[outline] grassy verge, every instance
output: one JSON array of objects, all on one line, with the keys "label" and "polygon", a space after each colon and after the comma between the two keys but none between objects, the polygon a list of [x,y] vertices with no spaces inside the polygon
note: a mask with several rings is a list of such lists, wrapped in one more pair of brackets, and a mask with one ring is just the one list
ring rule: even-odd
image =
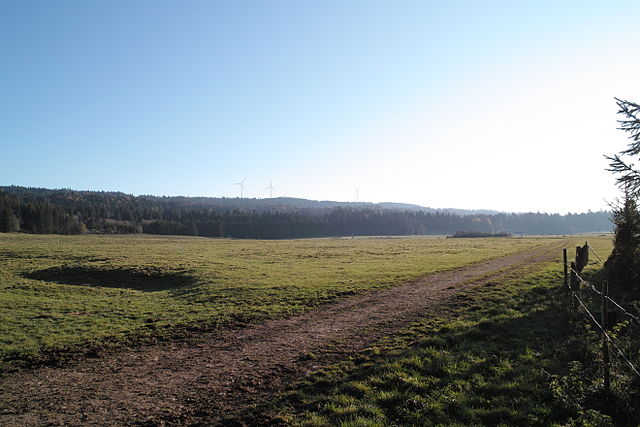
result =
[{"label": "grassy verge", "polygon": [[[566,313],[560,290],[562,265],[559,256],[557,261],[531,267],[528,271],[516,272],[510,277],[465,291],[459,295],[457,301],[436,317],[426,318],[352,358],[315,373],[284,394],[274,403],[241,415],[241,420],[253,424],[277,424],[313,426],[343,426],[530,425],[634,425],[628,411],[595,410],[580,404],[580,394],[593,379],[577,376],[575,359],[581,357],[576,353],[574,329]],[[610,240],[590,238],[590,243],[602,254],[608,253]],[[600,267],[593,263],[588,269],[596,272]]]},{"label": "grassy verge", "polygon": [[273,317],[290,315],[352,294],[389,286],[430,273],[453,268],[549,243],[553,238],[474,239],[403,238],[393,239],[320,239],[276,241],[221,240],[181,237],[137,236],[69,236],[0,234],[0,368],[52,360],[71,354],[175,333],[187,328],[232,325]]}]

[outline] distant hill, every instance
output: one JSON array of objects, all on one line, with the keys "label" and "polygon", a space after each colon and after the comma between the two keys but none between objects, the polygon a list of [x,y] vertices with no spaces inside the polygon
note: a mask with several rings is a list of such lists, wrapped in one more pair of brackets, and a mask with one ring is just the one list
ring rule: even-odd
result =
[{"label": "distant hill", "polygon": [[451,213],[459,215],[493,215],[501,213],[500,211],[480,209],[476,210],[449,208],[433,208],[410,204],[387,202],[377,203],[376,205],[384,208],[426,212],[434,212]]},{"label": "distant hill", "polygon": [[341,208],[360,209],[383,209],[407,211],[454,213],[458,215],[473,215],[480,214],[491,215],[501,213],[493,210],[473,210],[450,208],[433,208],[412,204],[389,202],[376,203],[360,202],[320,201],[299,198],[284,197],[256,199],[252,198],[200,197],[172,196],[158,196],[148,195],[134,196],[120,192],[82,191],[67,189],[53,189],[12,186],[0,186],[0,191],[24,197],[45,197],[63,203],[68,203],[81,198],[90,199],[101,197],[116,200],[131,200],[135,198],[143,200],[172,202],[192,206],[197,206],[215,209],[218,212],[227,212],[239,209],[247,209],[255,211],[285,212],[309,210]]},{"label": "distant hill", "polygon": [[411,204],[393,203],[364,203],[308,200],[296,198],[274,198],[264,199],[131,195],[119,192],[78,191],[67,189],[52,189],[6,186],[0,188],[0,232],[19,231],[34,233],[78,234],[87,232],[110,233],[137,233],[195,235],[212,237],[275,238],[364,235],[452,234],[460,231],[487,233],[560,234],[611,231],[609,212],[593,212],[566,215],[531,213],[522,214],[502,213],[486,210],[436,209]]}]

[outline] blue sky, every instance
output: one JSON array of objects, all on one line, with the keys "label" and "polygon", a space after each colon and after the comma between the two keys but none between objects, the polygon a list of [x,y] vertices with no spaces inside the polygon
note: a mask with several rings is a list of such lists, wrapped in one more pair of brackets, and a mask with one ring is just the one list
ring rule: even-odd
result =
[{"label": "blue sky", "polygon": [[528,2],[330,1],[193,2],[145,1],[0,1],[0,144],[3,148],[0,184],[119,191],[136,194],[238,196],[236,183],[244,178],[248,197],[268,197],[267,185],[273,179],[274,195],[354,201],[356,186],[361,188],[360,200],[416,203],[434,207],[487,208],[510,211],[576,212],[603,208],[618,195],[602,154],[617,152],[626,145],[625,135],[617,131],[614,96],[640,101],[638,40],[639,1]]}]

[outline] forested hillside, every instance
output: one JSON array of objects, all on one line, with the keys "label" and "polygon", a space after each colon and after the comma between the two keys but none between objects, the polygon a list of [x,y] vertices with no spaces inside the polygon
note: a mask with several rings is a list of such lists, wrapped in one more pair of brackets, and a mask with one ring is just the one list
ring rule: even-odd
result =
[{"label": "forested hillside", "polygon": [[411,205],[328,202],[284,198],[270,199],[133,196],[122,193],[40,189],[20,187],[0,187],[0,232],[20,231],[34,233],[78,234],[88,232],[111,233],[139,233],[248,238],[283,238],[364,235],[398,235],[451,234],[458,231],[499,232],[534,234],[558,234],[609,231],[611,227],[608,212],[601,212],[563,215],[534,213],[518,214],[497,213],[493,214],[478,213],[463,215]]}]

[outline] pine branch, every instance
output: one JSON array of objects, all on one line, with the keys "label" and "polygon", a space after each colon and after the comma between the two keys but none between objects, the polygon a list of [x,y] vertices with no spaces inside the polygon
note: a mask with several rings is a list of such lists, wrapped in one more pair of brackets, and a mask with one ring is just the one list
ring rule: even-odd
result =
[{"label": "pine branch", "polygon": [[617,155],[611,156],[604,156],[610,161],[609,168],[605,170],[617,174],[622,175],[616,178],[616,184],[620,187],[636,196],[640,196],[640,171],[635,169],[633,164],[628,164]]},{"label": "pine branch", "polygon": [[615,98],[617,104],[619,108],[618,114],[624,115],[625,119],[617,121],[620,125],[619,129],[629,133],[629,137],[633,142],[629,143],[629,148],[620,153],[626,155],[635,155],[640,154],[640,119],[638,116],[640,113],[640,104]]}]

